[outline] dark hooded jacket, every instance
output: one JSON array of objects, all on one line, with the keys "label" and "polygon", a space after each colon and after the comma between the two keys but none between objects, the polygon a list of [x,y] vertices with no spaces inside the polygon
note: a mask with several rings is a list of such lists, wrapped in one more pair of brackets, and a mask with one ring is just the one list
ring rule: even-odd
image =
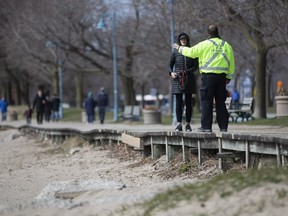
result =
[{"label": "dark hooded jacket", "polygon": [[96,103],[91,92],[90,93],[89,91],[88,96],[85,101],[84,106],[85,110],[87,115],[94,115],[95,113],[95,111],[94,110],[97,104]]},{"label": "dark hooded jacket", "polygon": [[52,111],[54,112],[58,112],[60,107],[60,100],[58,96],[56,95],[55,94],[52,100]]},{"label": "dark hooded jacket", "polygon": [[107,93],[103,90],[101,90],[97,95],[97,103],[98,107],[106,107],[108,104],[108,97]]},{"label": "dark hooded jacket", "polygon": [[37,94],[34,99],[33,104],[33,111],[35,108],[37,112],[44,113],[45,106],[46,102],[46,98],[45,94],[43,94],[40,96]]},{"label": "dark hooded jacket", "polygon": [[[171,77],[171,72],[176,72],[178,75],[180,71],[185,71],[187,75],[187,83],[185,88],[183,91],[180,87],[180,81],[179,76],[171,81],[172,83],[172,92],[173,94],[177,93],[194,94],[196,93],[196,81],[194,72],[198,69],[198,58],[194,59],[187,57],[186,57],[181,54],[175,49],[174,49],[171,55],[169,65],[169,73]],[[190,40],[189,36],[185,33],[180,33],[178,37],[177,42],[180,46],[181,45],[180,40],[180,38],[185,37],[187,41],[187,46],[190,47]]]}]

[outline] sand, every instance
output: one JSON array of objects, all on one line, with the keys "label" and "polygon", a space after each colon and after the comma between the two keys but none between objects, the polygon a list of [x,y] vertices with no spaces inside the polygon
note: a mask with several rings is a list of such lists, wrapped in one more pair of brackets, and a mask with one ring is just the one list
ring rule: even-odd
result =
[{"label": "sand", "polygon": [[[7,215],[18,215],[19,211],[24,215],[79,215],[79,211],[83,215],[105,215],[124,204],[128,204],[143,200],[152,197],[155,193],[173,185],[179,183],[195,181],[195,179],[179,176],[165,180],[160,176],[156,174],[166,166],[165,157],[161,158],[156,161],[146,159],[147,163],[142,159],[141,152],[135,152],[129,156],[122,147],[118,147],[113,150],[102,147],[95,147],[86,143],[79,139],[75,138],[61,145],[66,151],[61,151],[58,146],[54,144],[49,140],[41,140],[40,137],[23,136],[16,130],[7,130],[5,131],[0,131],[0,158],[1,162],[0,167],[0,186],[1,190],[0,201],[0,213]],[[55,196],[57,196],[65,199],[56,199]],[[79,143],[83,147],[76,147]],[[72,196],[73,200],[69,199],[69,195]]]},{"label": "sand", "polygon": [[[130,151],[121,145],[110,148],[103,146],[93,146],[78,138],[72,138],[64,142],[61,146],[54,144],[49,140],[43,140],[39,137],[30,135],[22,135],[16,130],[12,129],[0,132],[0,192],[0,214],[12,216],[44,216],[53,215],[58,216],[119,215],[123,215],[121,209],[128,208],[125,215],[142,215],[141,209],[133,208],[134,204],[150,198],[157,193],[166,190],[171,187],[189,182],[196,182],[210,177],[220,172],[217,167],[217,161],[209,161],[201,166],[195,165],[195,170],[189,174],[175,174],[175,164],[165,162],[165,156],[154,161],[149,158],[143,158],[141,152]],[[287,185],[272,185],[252,189],[246,189],[227,199],[220,198],[216,195],[210,198],[209,202],[203,203],[194,200],[181,202],[179,206],[167,211],[158,211],[155,215],[257,215],[279,215],[288,210],[288,195],[281,199],[277,200],[277,191],[288,191]]]}]

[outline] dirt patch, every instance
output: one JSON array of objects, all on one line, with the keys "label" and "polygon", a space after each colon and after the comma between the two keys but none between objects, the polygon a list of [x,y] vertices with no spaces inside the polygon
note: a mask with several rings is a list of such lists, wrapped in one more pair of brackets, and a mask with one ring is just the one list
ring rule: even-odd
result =
[{"label": "dirt patch", "polygon": [[88,146],[89,145],[87,141],[79,137],[75,137],[77,136],[71,138],[65,139],[65,140],[60,146],[62,150],[66,153],[70,152],[71,149],[80,147],[81,148],[85,146]]},{"label": "dirt patch", "polygon": [[[41,151],[43,152],[39,152],[39,155],[44,154],[44,155],[63,154],[74,154],[80,151],[82,147],[89,146],[89,143],[85,140],[79,137],[72,137],[70,138],[65,139],[65,141],[60,144],[56,144],[54,143],[50,140],[46,139],[41,141],[41,140],[36,141],[38,145],[37,146],[45,150]],[[32,137],[31,137],[29,138],[34,138]]]},{"label": "dirt patch", "polygon": [[[200,179],[207,179],[212,177],[222,172],[218,167],[219,163],[218,159],[215,154],[211,153],[206,153],[205,158],[202,158],[203,162],[199,166],[198,158],[198,154],[190,154],[187,161],[183,163],[183,157],[182,153],[177,154],[170,162],[166,162],[166,155],[154,160],[150,157],[143,157],[142,151],[134,150],[124,145],[118,145],[109,149],[109,157],[113,158],[117,158],[121,161],[128,161],[133,162],[127,167],[136,167],[146,165],[148,164],[154,168],[155,174],[160,177],[164,180],[171,180],[176,178],[187,179],[191,179],[195,178]],[[245,164],[240,160],[234,161],[230,160],[223,163],[223,168],[226,172],[237,171],[245,171]]]}]

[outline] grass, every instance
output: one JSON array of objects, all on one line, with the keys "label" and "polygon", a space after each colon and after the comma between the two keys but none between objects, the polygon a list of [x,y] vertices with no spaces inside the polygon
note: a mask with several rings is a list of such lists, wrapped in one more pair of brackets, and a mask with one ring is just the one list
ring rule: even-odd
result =
[{"label": "grass", "polygon": [[[283,117],[279,118],[258,119],[250,121],[233,123],[229,122],[229,124],[246,125],[267,125],[284,127],[288,127],[288,117]],[[171,116],[166,115],[162,115],[162,124],[165,125],[171,125],[172,123],[173,117]],[[201,113],[197,112],[194,112],[192,118],[192,122],[198,124],[196,123],[200,123],[201,119]]]},{"label": "grass", "polygon": [[[257,119],[252,121],[233,123],[230,122],[230,124],[235,124],[240,125],[238,124],[251,125],[267,125],[284,127],[288,127],[288,117],[283,117],[279,118],[259,119]],[[72,121],[81,122],[82,120],[81,114],[83,110],[84,109],[78,108],[65,108],[63,111],[64,115],[62,121],[66,122],[68,121]],[[20,119],[24,119],[24,118],[23,114],[26,108],[26,106],[11,106],[10,105],[9,110],[13,111],[17,111],[19,113],[18,118]],[[169,115],[162,115],[162,124],[165,125],[171,125],[172,123],[173,117]],[[200,123],[201,113],[200,113],[196,110],[195,109],[192,119],[193,123]],[[106,112],[106,114],[105,121],[109,122],[113,122],[113,112]],[[96,119],[98,119],[98,113],[96,113]],[[268,110],[269,112],[273,112],[273,110]],[[141,121],[137,123],[144,123],[142,122]],[[35,113],[33,116],[36,117]],[[119,122],[121,123],[121,119]]]},{"label": "grass", "polygon": [[[73,121],[80,122],[82,119],[81,114],[83,110],[84,109],[78,108],[67,108],[62,112],[64,113],[63,120],[61,120],[65,122],[69,121]],[[172,117],[167,115],[162,115],[162,124],[167,125],[171,125],[172,121]],[[105,121],[109,122],[113,122],[113,112],[109,111],[107,111],[105,117]],[[96,111],[96,119],[100,119],[98,117],[98,113]],[[144,122],[142,121],[138,122],[135,122],[141,124]],[[122,123],[121,119],[120,118],[119,123]]]},{"label": "grass", "polygon": [[237,123],[237,124],[254,125],[269,125],[273,126],[288,127],[288,117],[282,117],[280,118],[261,119],[257,119],[252,121],[248,121],[243,123]]},{"label": "grass", "polygon": [[[82,109],[80,108],[67,108],[63,109],[63,117],[62,121],[81,121],[81,115]],[[20,106],[9,106],[8,109],[9,112],[16,111],[18,114],[18,119],[22,120],[23,119],[25,118],[23,114],[27,108],[27,106],[22,105]],[[36,118],[36,112],[33,113],[33,118]]]},{"label": "grass", "polygon": [[[184,201],[188,201],[194,198],[201,202],[207,201],[213,194],[217,193],[222,198],[230,196],[234,193],[241,191],[249,187],[256,187],[264,184],[265,183],[274,183],[276,184],[282,182],[287,184],[288,180],[288,174],[287,170],[275,168],[274,169],[260,170],[250,170],[243,173],[237,172],[225,174],[221,174],[205,182],[183,185],[185,186],[179,186],[162,193],[160,193],[151,199],[143,203],[142,206],[144,210],[144,214],[142,215],[149,216],[154,214],[152,213],[158,209],[166,209],[176,207],[178,202]],[[278,196],[280,199],[287,196],[287,191],[279,191]]]},{"label": "grass", "polygon": [[63,109],[63,119],[61,120],[66,121],[73,121],[80,122],[82,119],[81,114],[82,116],[81,112],[82,114],[82,109],[80,108],[67,108]]}]

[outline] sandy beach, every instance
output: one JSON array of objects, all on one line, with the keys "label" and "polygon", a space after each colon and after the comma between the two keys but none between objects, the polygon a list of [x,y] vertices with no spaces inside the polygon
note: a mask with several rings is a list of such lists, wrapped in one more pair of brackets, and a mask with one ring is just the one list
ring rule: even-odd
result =
[{"label": "sandy beach", "polygon": [[[41,140],[40,137],[23,136],[16,130],[7,130],[5,131],[0,131],[0,145],[1,149],[0,158],[1,162],[0,175],[1,194],[0,203],[0,212],[5,215],[52,215],[70,215],[91,215],[107,215],[116,208],[152,197],[157,192],[176,184],[181,184],[185,182],[193,182],[197,180],[186,175],[173,176],[169,169],[164,157],[154,161],[148,158],[143,159],[140,152],[129,152],[121,146],[117,146],[112,149],[106,149],[103,147],[95,147],[86,143],[82,140],[75,138],[66,141],[61,146],[56,146],[49,140]],[[216,164],[209,172],[217,172]],[[202,173],[202,177],[207,174]],[[69,199],[72,195],[73,200]],[[49,209],[47,212],[43,209]]]},{"label": "sandy beach", "polygon": [[[124,208],[129,208],[124,215],[142,215],[140,209],[132,208],[134,204],[153,197],[156,193],[181,184],[200,181],[210,178],[219,172],[216,160],[208,160],[199,167],[195,158],[195,168],[188,173],[182,174],[177,173],[178,167],[181,162],[176,159],[174,163],[165,163],[165,156],[153,161],[149,158],[143,158],[140,151],[130,151],[121,145],[112,147],[90,145],[80,138],[70,138],[60,145],[53,144],[50,140],[42,140],[37,136],[28,135],[22,136],[15,128],[10,130],[0,131],[0,145],[1,149],[0,158],[1,162],[0,167],[0,214],[7,216],[44,216],[53,215],[58,216],[69,215],[88,215],[123,215],[120,211]],[[215,194],[203,207],[203,202],[193,201],[193,205],[189,202],[182,202],[178,207],[165,211],[159,211],[156,215],[173,215],[177,214],[186,215],[204,215],[232,215],[237,212],[241,215],[278,215],[288,210],[288,194],[284,199],[276,200],[278,190],[288,191],[287,185],[272,185],[252,189],[247,189],[233,196],[229,200],[221,199]],[[259,206],[263,201],[270,211],[259,211],[255,204]],[[245,206],[244,214],[239,213]]]}]

